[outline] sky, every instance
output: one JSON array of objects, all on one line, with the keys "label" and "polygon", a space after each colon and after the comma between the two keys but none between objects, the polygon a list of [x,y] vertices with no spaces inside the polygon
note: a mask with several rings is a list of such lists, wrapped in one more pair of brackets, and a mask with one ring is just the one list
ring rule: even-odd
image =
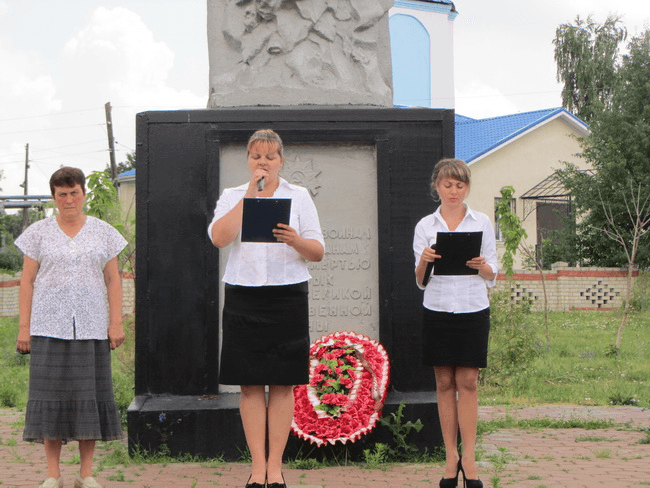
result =
[{"label": "sky", "polygon": [[[145,110],[205,109],[209,92],[206,0],[0,0],[0,170],[4,173],[0,183],[1,195],[23,194],[26,148],[29,143],[28,191],[33,195],[49,194],[48,180],[51,174],[63,164],[78,167],[88,173],[106,168],[109,158],[104,105],[110,101],[117,162],[126,161],[126,154],[135,150],[135,115]],[[454,2],[459,13],[454,22],[454,67],[456,112],[469,117],[482,118],[561,106],[561,86],[556,80],[552,40],[559,25],[590,14],[600,23],[611,13],[619,14],[631,34],[638,32],[650,23],[650,8],[646,0],[504,0],[497,2],[482,0],[458,0]]]}]

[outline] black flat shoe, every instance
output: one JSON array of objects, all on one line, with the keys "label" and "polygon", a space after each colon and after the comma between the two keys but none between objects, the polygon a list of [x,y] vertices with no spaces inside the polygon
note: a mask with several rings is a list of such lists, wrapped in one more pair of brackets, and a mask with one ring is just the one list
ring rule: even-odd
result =
[{"label": "black flat shoe", "polygon": [[281,483],[277,482],[273,483],[269,483],[267,484],[267,488],[287,488],[286,482],[284,479],[283,473],[282,476],[283,482]]},{"label": "black flat shoe", "polygon": [[252,478],[252,474],[249,478],[248,482],[246,483],[245,488],[266,488],[265,485],[266,484],[259,483],[253,482],[255,483],[250,483],[250,479]]},{"label": "black flat shoe", "polygon": [[458,484],[458,481],[459,473],[462,469],[460,460],[459,460],[457,468],[457,472],[455,477],[453,478],[442,478],[439,483],[439,488],[457,488]]}]

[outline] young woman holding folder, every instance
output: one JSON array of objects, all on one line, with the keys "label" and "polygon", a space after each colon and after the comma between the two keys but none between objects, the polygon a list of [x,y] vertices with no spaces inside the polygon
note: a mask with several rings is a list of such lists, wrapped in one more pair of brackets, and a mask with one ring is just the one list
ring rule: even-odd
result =
[{"label": "young woman holding folder", "polygon": [[[282,140],[274,131],[266,129],[255,132],[248,141],[247,160],[251,180],[239,187],[225,189],[219,199],[208,233],[215,246],[221,248],[232,244],[223,279],[225,286],[223,317],[223,342],[220,363],[220,384],[241,385],[240,410],[246,440],[252,457],[252,473],[246,484],[246,488],[286,488],[282,470],[282,458],[290,430],[294,407],[293,386],[308,383],[309,370],[308,279],[308,262],[320,261],[324,254],[324,241],[316,209],[306,189],[289,183],[278,175],[284,163]],[[289,198],[291,202],[289,225],[279,223],[272,233],[278,242],[242,242],[243,199],[260,197]],[[265,385],[269,385],[268,404],[265,393]]]},{"label": "young woman holding folder", "polygon": [[[470,488],[482,488],[475,461],[475,447],[478,410],[477,385],[479,369],[487,366],[487,351],[490,322],[487,288],[495,285],[498,270],[495,235],[491,222],[485,214],[471,210],[464,202],[469,192],[471,172],[467,164],[459,159],[443,159],[435,166],[431,181],[432,194],[441,204],[434,213],[423,218],[416,226],[413,245],[416,265],[415,273],[418,286],[424,290],[423,311],[423,363],[434,367],[437,389],[438,409],[446,452],[445,473],[439,484],[440,488],[455,488],[458,484],[459,472],[463,472],[464,485]],[[481,255],[469,258],[465,265],[476,274],[445,275],[435,274],[435,262],[443,257],[435,249],[437,232],[482,232]],[[458,453],[457,433],[460,426],[463,454]],[[433,275],[425,277],[428,263],[433,263]]]}]

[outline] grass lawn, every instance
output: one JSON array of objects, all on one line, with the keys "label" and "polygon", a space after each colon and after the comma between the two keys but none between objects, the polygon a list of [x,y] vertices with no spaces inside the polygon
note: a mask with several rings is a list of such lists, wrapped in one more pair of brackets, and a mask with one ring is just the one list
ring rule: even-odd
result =
[{"label": "grass lawn", "polygon": [[[551,344],[550,352],[546,351],[542,313],[527,313],[526,320],[536,336],[536,356],[527,367],[515,367],[513,373],[504,378],[481,382],[478,401],[483,405],[530,405],[552,403],[583,405],[634,405],[650,408],[650,311],[632,314],[625,329],[620,355],[611,352],[621,318],[620,311],[593,312],[589,311],[552,312],[549,317]],[[29,357],[15,353],[18,318],[0,318],[0,407],[24,408],[27,400]],[[113,374],[116,399],[124,417],[133,396],[134,324],[130,319],[125,321],[126,340],[124,345],[113,352]]]},{"label": "grass lawn", "polygon": [[579,405],[635,405],[650,408],[650,312],[635,313],[629,316],[623,335],[620,354],[616,354],[613,347],[622,316],[621,311],[567,311],[549,313],[551,350],[547,353],[544,335],[543,317],[541,313],[530,313],[527,321],[533,328],[536,336],[538,354],[527,367],[514,372],[498,384],[484,383],[480,385],[479,398],[482,405],[565,403]]}]

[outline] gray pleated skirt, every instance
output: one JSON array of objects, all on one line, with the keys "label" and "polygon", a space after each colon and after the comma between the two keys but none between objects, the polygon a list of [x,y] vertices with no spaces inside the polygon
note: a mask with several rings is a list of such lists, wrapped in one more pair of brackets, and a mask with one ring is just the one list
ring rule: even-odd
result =
[{"label": "gray pleated skirt", "polygon": [[31,347],[29,393],[23,437],[24,441],[39,442],[46,440],[59,440],[65,442],[72,440],[100,440],[104,441],[117,440],[122,438],[119,412],[114,398],[112,380],[110,346],[108,340],[65,340],[46,337],[31,336]]}]

